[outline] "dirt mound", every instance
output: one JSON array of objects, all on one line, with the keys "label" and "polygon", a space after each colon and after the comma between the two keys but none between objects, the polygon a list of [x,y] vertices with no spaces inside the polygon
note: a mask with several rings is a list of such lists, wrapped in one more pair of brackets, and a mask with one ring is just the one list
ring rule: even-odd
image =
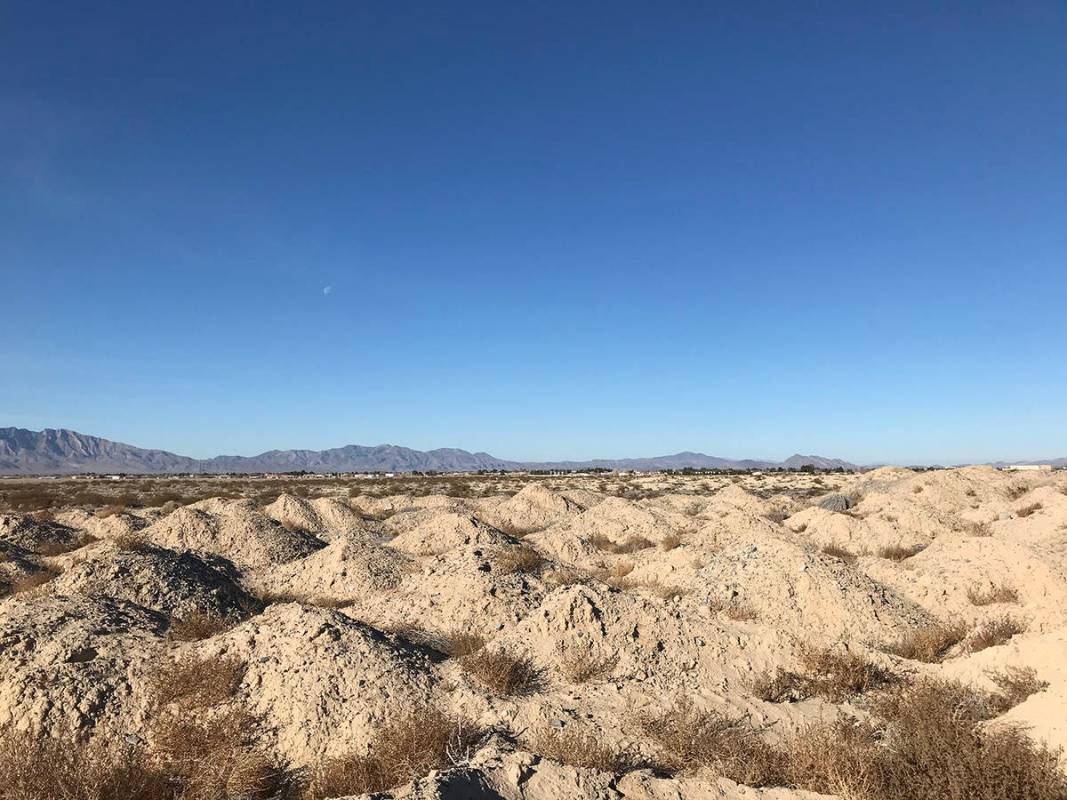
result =
[{"label": "dirt mound", "polygon": [[400,553],[388,547],[369,542],[353,541],[342,538],[332,542],[325,548],[302,559],[249,572],[245,577],[245,583],[261,593],[304,598],[317,601],[324,600],[350,602],[364,597],[369,593],[385,592],[396,587],[412,568],[410,560]]},{"label": "dirt mound", "polygon": [[536,608],[546,593],[546,588],[538,573],[508,572],[501,567],[501,556],[515,545],[506,543],[490,547],[476,544],[454,548],[441,555],[425,559],[419,569],[410,570],[395,589],[387,594],[361,596],[350,610],[355,615],[379,627],[419,627],[437,632],[464,630],[492,633],[523,618]]},{"label": "dirt mound", "polygon": [[196,612],[237,619],[256,604],[224,569],[217,569],[203,559],[189,552],[180,553],[162,548],[144,546],[133,549],[123,549],[111,542],[100,541],[72,554],[55,559],[61,573],[46,585],[46,592],[53,595],[76,595],[111,598],[128,601],[171,617],[184,618]]},{"label": "dirt mound", "polygon": [[358,538],[366,538],[369,534],[361,514],[342,501],[332,498],[321,498],[310,500],[283,493],[274,502],[263,509],[263,513],[289,530],[306,532],[324,541],[331,541],[337,537]]},{"label": "dirt mound", "polygon": [[220,556],[227,559],[242,570],[287,562],[307,555],[323,546],[321,540],[300,531],[291,531],[257,511],[252,501],[231,501],[211,499],[178,509],[140,532],[140,536],[146,541],[178,551],[188,550],[198,554]]},{"label": "dirt mound", "polygon": [[1009,612],[1027,617],[1034,629],[1047,630],[1067,624],[1067,575],[1027,547],[994,537],[953,536],[941,538],[905,562],[906,566],[886,559],[865,559],[861,567],[871,577],[940,618],[947,620],[964,620],[973,626],[985,617]]},{"label": "dirt mound", "polygon": [[437,555],[461,547],[472,545],[507,545],[514,541],[490,525],[469,514],[443,513],[434,515],[412,529],[396,536],[389,545],[405,553],[421,556]]},{"label": "dirt mound", "polygon": [[83,533],[65,525],[49,520],[40,521],[29,515],[13,514],[0,516],[0,542],[15,546],[26,552],[44,554],[57,552],[77,546],[84,538]]},{"label": "dirt mound", "polygon": [[932,621],[928,614],[842,561],[785,541],[767,539],[757,544],[732,546],[712,556],[699,574],[706,582],[705,598],[712,604],[735,604],[751,609],[760,623],[808,633],[815,640],[849,639],[861,642],[880,642],[892,639],[903,631]]},{"label": "dirt mound", "polygon": [[123,512],[103,515],[92,514],[80,509],[70,509],[57,514],[56,520],[65,525],[85,532],[96,538],[122,538],[128,536],[145,527],[148,523],[144,516]]},{"label": "dirt mound", "polygon": [[101,597],[55,597],[10,598],[0,603],[0,727],[10,724],[19,729],[38,731],[58,738],[101,725],[114,735],[138,729],[143,723],[144,710],[143,697],[133,687],[142,687],[151,662],[162,648],[159,637],[168,624],[163,616],[124,601]]},{"label": "dirt mound", "polygon": [[538,483],[530,483],[510,498],[498,504],[486,515],[486,519],[499,529],[513,533],[525,533],[541,530],[553,524],[582,512],[585,508]]},{"label": "dirt mound", "polygon": [[364,752],[383,718],[399,709],[428,701],[435,681],[433,664],[422,654],[341,613],[294,603],[272,605],[262,614],[192,649],[200,654],[234,656],[248,665],[236,699],[263,720],[265,735],[284,757],[297,766],[352,752]]}]

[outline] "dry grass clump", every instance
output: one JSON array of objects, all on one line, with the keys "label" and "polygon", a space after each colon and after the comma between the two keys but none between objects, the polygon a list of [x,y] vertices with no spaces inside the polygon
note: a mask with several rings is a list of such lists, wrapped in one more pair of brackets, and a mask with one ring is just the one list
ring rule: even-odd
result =
[{"label": "dry grass clump", "polygon": [[3,800],[168,800],[177,794],[169,777],[150,764],[143,749],[100,737],[86,742],[79,741],[72,735],[67,739],[37,737],[31,733],[8,728],[0,731],[0,795]]},{"label": "dry grass clump", "polygon": [[617,554],[630,554],[653,547],[654,543],[645,537],[637,535],[629,537],[625,542],[618,543],[603,534],[593,534],[588,539],[589,544],[602,551]]},{"label": "dry grass clump", "polygon": [[707,601],[710,610],[714,613],[720,614],[733,621],[742,622],[758,620],[759,616],[756,610],[744,602],[736,598],[725,600],[709,597]]},{"label": "dry grass clump", "polygon": [[485,644],[483,637],[478,634],[461,630],[454,630],[444,635],[443,640],[444,648],[443,652],[450,657],[458,659],[466,657],[483,649]]},{"label": "dry grass clump", "polygon": [[243,661],[235,657],[218,656],[206,657],[187,655],[178,660],[170,662],[162,667],[155,676],[149,691],[152,707],[161,708],[175,704],[183,709],[192,710],[214,707],[232,698],[236,693],[244,676],[247,666]]},{"label": "dry grass clump", "polygon": [[897,680],[894,674],[857,653],[831,649],[802,648],[800,655],[801,664],[805,674],[805,685],[812,695],[820,696],[838,704],[853,695],[890,685]]},{"label": "dry grass clump", "polygon": [[562,652],[559,657],[559,669],[564,678],[569,682],[575,684],[581,684],[609,677],[618,664],[618,655],[599,656],[586,650],[575,649]]},{"label": "dry grass clump", "polygon": [[989,537],[993,535],[993,531],[991,526],[985,522],[965,521],[963,524],[963,529],[966,534],[973,537]]},{"label": "dry grass clump", "polygon": [[253,740],[257,720],[242,710],[235,709],[209,715],[193,715],[186,712],[164,714],[155,720],[151,737],[151,760],[179,790],[174,794],[178,800],[265,800],[281,797],[288,786],[288,777],[272,757],[258,748]]},{"label": "dry grass clump", "polygon": [[803,676],[795,672],[778,667],[773,673],[767,672],[757,675],[750,688],[753,696],[766,702],[777,703],[798,701],[809,697]]},{"label": "dry grass clump", "polygon": [[877,556],[881,558],[896,561],[903,561],[921,552],[926,547],[923,545],[915,545],[911,547],[907,547],[900,545],[892,545],[881,548],[877,551]]},{"label": "dry grass clump", "polygon": [[801,673],[779,668],[775,673],[759,676],[752,685],[753,695],[767,702],[792,702],[814,696],[821,697],[833,703],[841,703],[855,695],[892,685],[898,680],[894,674],[857,653],[832,649],[804,648],[800,652]]},{"label": "dry grass clump", "polygon": [[1009,616],[1003,616],[986,622],[973,632],[967,643],[968,650],[973,653],[995,646],[1003,645],[1014,636],[1025,632],[1027,628],[1026,624]]},{"label": "dry grass clump", "polygon": [[1067,795],[1067,781],[1058,768],[1057,753],[1031,741],[1019,727],[1000,725],[979,727],[978,723],[999,713],[993,697],[955,683],[927,679],[888,692],[872,705],[873,719],[861,724],[842,717],[831,723],[818,723],[804,730],[782,748],[786,782],[792,786],[859,800],[943,800],[950,797],[971,800],[1060,800]]},{"label": "dry grass clump", "polygon": [[976,585],[971,587],[967,591],[967,597],[972,604],[978,606],[984,606],[1001,603],[1017,603],[1019,599],[1018,592],[1014,588],[1004,585],[992,585],[985,589]]},{"label": "dry grass clump", "polygon": [[671,772],[695,771],[705,767],[718,775],[751,786],[768,786],[782,784],[782,758],[778,751],[764,741],[759,732],[745,719],[731,719],[715,711],[699,711],[687,702],[679,702],[659,716],[647,717],[641,721],[643,730],[655,743],[660,753],[663,768]]},{"label": "dry grass clump", "polygon": [[504,696],[521,696],[534,693],[540,689],[543,683],[542,671],[527,657],[516,655],[507,651],[482,648],[461,658],[460,662],[467,673],[493,693]]},{"label": "dry grass clump", "polygon": [[1040,692],[1048,687],[1048,682],[1038,679],[1035,669],[1010,666],[1003,670],[990,672],[988,677],[999,687],[1003,703],[1002,711],[1006,711],[1020,704],[1032,695]]},{"label": "dry grass clump", "polygon": [[536,573],[542,568],[546,560],[541,554],[531,547],[523,545],[500,550],[493,555],[493,564],[499,574],[504,575],[519,573]]},{"label": "dry grass clump", "polygon": [[39,588],[61,574],[59,570],[50,567],[46,567],[18,579],[11,583],[8,592],[11,594],[16,594],[30,592]]},{"label": "dry grass clump", "polygon": [[832,543],[821,547],[821,552],[831,557],[838,559],[847,563],[854,563],[857,558],[856,554],[844,548]]},{"label": "dry grass clump", "polygon": [[110,541],[115,543],[119,550],[132,552],[147,551],[153,549],[153,545],[145,539],[136,533],[131,532],[110,537]]},{"label": "dry grass clump", "polygon": [[379,729],[367,755],[353,755],[326,761],[311,773],[304,795],[305,800],[322,800],[326,798],[382,792],[423,776],[431,771],[463,763],[472,756],[483,737],[483,732],[468,722],[433,707],[414,708],[403,716],[388,721]]},{"label": "dry grass clump", "polygon": [[1043,508],[1043,505],[1039,502],[1035,502],[1016,510],[1016,516],[1022,518],[1028,517]]},{"label": "dry grass clump", "polygon": [[883,647],[885,651],[906,659],[930,663],[940,662],[951,649],[967,636],[966,626],[961,623],[940,623],[922,628],[915,629]]},{"label": "dry grass clump", "polygon": [[567,586],[587,584],[592,579],[589,574],[570,567],[558,566],[547,571],[543,572],[541,578],[546,585],[554,588],[558,588]]},{"label": "dry grass clump", "polygon": [[167,632],[167,637],[173,641],[189,642],[205,640],[228,630],[236,624],[235,620],[210,612],[199,610],[195,610],[183,617],[171,619]]},{"label": "dry grass clump", "polygon": [[664,551],[670,551],[676,548],[682,544],[682,538],[676,534],[668,534],[660,541],[660,548]]},{"label": "dry grass clump", "polygon": [[615,774],[623,773],[636,767],[637,760],[631,752],[625,751],[621,752],[605,745],[594,733],[581,730],[575,727],[570,727],[557,731],[543,731],[535,735],[530,743],[530,748],[534,753],[557,762],[581,768],[592,769]]}]

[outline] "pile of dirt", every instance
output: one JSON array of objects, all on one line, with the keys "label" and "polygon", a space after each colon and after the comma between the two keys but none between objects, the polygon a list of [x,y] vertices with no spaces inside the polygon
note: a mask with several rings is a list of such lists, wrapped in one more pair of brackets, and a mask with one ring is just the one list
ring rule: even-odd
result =
[{"label": "pile of dirt", "polygon": [[577,515],[585,510],[582,506],[547,488],[540,483],[530,483],[510,498],[494,506],[491,511],[486,511],[485,518],[496,527],[502,530],[514,533],[525,533],[542,530],[553,524]]},{"label": "pile of dirt", "polygon": [[881,642],[893,639],[903,632],[932,622],[930,615],[843,561],[789,542],[769,538],[757,544],[745,544],[729,547],[711,557],[699,574],[705,582],[704,598],[713,605],[735,605],[752,610],[760,623],[790,630],[807,632],[813,640],[851,639],[860,642]]},{"label": "pile of dirt", "polygon": [[426,655],[339,612],[293,603],[271,605],[265,612],[212,639],[186,648],[202,656],[233,656],[248,665],[235,700],[262,720],[264,738],[288,761],[297,766],[320,762],[324,758],[364,752],[382,720],[402,709],[430,701],[436,681],[434,665]]},{"label": "pile of dirt", "polygon": [[109,538],[113,539],[129,537],[149,524],[148,517],[155,517],[159,515],[148,511],[137,514],[122,512],[104,514],[90,513],[80,509],[70,509],[57,514],[56,520],[67,526],[84,532],[98,539]]},{"label": "pile of dirt", "polygon": [[302,559],[249,571],[244,577],[245,584],[261,594],[298,597],[316,601],[351,602],[396,588],[404,576],[414,568],[410,559],[393,549],[371,542],[338,538],[326,547]]},{"label": "pile of dirt", "polygon": [[302,531],[328,542],[340,537],[349,538],[366,538],[370,535],[362,515],[344,502],[334,498],[319,498],[311,500],[283,493],[274,502],[263,509],[263,513],[289,530]]},{"label": "pile of dirt", "polygon": [[143,687],[162,646],[160,638],[168,622],[159,614],[127,602],[104,597],[52,597],[37,595],[30,597],[16,596],[0,602],[0,728],[6,725],[64,739],[101,725],[111,736],[143,728],[145,713]]},{"label": "pile of dirt", "polygon": [[54,559],[60,574],[44,586],[44,590],[53,595],[76,595],[126,600],[170,617],[186,618],[197,612],[217,617],[238,619],[254,607],[255,603],[221,564],[212,565],[210,561],[188,552],[179,552],[152,546],[139,546],[134,549],[125,549],[110,541],[102,540],[74,553]]},{"label": "pile of dirt", "polygon": [[500,554],[515,545],[505,542],[492,547],[475,544],[456,547],[441,555],[424,559],[420,568],[409,569],[395,589],[387,594],[368,594],[357,598],[349,612],[379,627],[388,628],[420,628],[436,632],[465,631],[491,633],[518,622],[537,607],[547,590],[539,573],[503,572],[500,566]]},{"label": "pile of dirt", "polygon": [[259,512],[251,500],[236,501],[209,499],[176,510],[138,533],[144,540],[160,546],[178,551],[191,551],[200,555],[221,556],[242,570],[287,562],[307,555],[324,546],[323,542],[303,531],[291,531]]},{"label": "pile of dirt", "polygon": [[447,512],[430,516],[426,521],[407,531],[396,536],[389,544],[400,551],[418,556],[428,556],[441,554],[457,548],[473,545],[506,545],[515,541],[490,525],[469,514],[460,514]]},{"label": "pile of dirt", "polygon": [[0,542],[14,546],[25,552],[46,554],[77,546],[85,537],[83,533],[75,529],[51,520],[39,520],[30,515],[18,514],[0,515]]}]

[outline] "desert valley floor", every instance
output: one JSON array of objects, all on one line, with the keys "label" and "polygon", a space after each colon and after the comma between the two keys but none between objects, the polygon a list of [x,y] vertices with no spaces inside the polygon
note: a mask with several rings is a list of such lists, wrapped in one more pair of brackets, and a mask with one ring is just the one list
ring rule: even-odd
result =
[{"label": "desert valley floor", "polygon": [[1067,472],[1007,472],[977,467],[920,472],[888,467],[860,474],[616,475],[353,478],[0,479],[0,798],[332,798],[366,794],[400,798],[619,798],[649,800],[684,798],[1064,798],[1067,734]]}]

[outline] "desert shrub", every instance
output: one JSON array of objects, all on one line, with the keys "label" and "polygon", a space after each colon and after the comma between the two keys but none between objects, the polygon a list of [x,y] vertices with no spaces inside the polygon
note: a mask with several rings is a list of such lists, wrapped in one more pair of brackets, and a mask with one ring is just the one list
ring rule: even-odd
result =
[{"label": "desert shrub", "polygon": [[563,764],[617,774],[630,770],[637,764],[637,760],[631,752],[617,750],[607,746],[594,733],[581,730],[575,727],[569,727],[558,731],[543,731],[534,736],[530,744],[530,749],[536,754]]},{"label": "desert shrub", "polygon": [[163,800],[175,797],[175,791],[168,777],[149,763],[142,748],[98,737],[86,742],[79,741],[72,733],[69,737],[55,738],[38,737],[29,732],[7,729],[0,730],[0,799],[5,800]]},{"label": "desert shrub", "polygon": [[661,549],[665,551],[670,551],[676,548],[682,544],[682,538],[676,534],[668,534],[661,540],[660,545]]},{"label": "desert shrub", "polygon": [[559,668],[561,673],[568,682],[576,684],[582,684],[609,676],[614,670],[618,663],[618,656],[614,654],[606,656],[599,656],[587,650],[581,649],[572,649],[561,653],[559,659]]},{"label": "desert shrub", "polygon": [[118,535],[110,538],[120,550],[134,552],[151,550],[153,545],[135,532],[131,532]]},{"label": "desert shrub", "polygon": [[171,640],[187,642],[205,640],[232,628],[236,621],[214,613],[199,610],[195,610],[183,617],[171,619],[167,634]]},{"label": "desert shrub", "polygon": [[224,656],[201,657],[194,655],[187,655],[177,660],[166,663],[156,673],[149,689],[149,696],[153,707],[159,709],[173,704],[188,710],[203,709],[213,707],[225,702],[235,695],[245,674],[246,664],[236,657]]},{"label": "desert shrub", "polygon": [[1014,588],[1004,585],[994,585],[984,588],[976,585],[971,587],[967,590],[967,596],[972,605],[983,606],[1000,603],[1017,603],[1019,599],[1018,593]]},{"label": "desert shrub", "polygon": [[442,652],[452,658],[460,659],[471,655],[483,649],[485,644],[484,638],[479,634],[459,629],[455,629],[442,636],[443,648]]},{"label": "desert shrub", "polygon": [[60,574],[59,570],[49,567],[45,567],[15,580],[10,584],[9,593],[16,594],[33,591],[47,583]]},{"label": "desert shrub", "polygon": [[304,795],[306,800],[322,800],[326,798],[382,792],[423,776],[432,771],[468,761],[483,736],[482,732],[470,723],[432,707],[415,708],[402,716],[388,721],[378,730],[367,755],[355,755],[327,760],[312,772]]},{"label": "desert shrub", "polygon": [[991,526],[985,522],[965,521],[963,524],[963,530],[967,535],[975,537],[990,537],[993,533]]},{"label": "desert shrub", "polygon": [[542,579],[546,585],[556,588],[573,585],[587,584],[591,578],[589,574],[573,568],[567,567],[556,567],[547,571],[542,574]]},{"label": "desert shrub", "polygon": [[967,643],[967,647],[970,652],[977,652],[995,646],[1003,645],[1014,636],[1026,632],[1026,624],[1009,616],[1003,616],[986,622],[973,632]]},{"label": "desert shrub", "polygon": [[855,563],[857,556],[849,550],[832,543],[826,545],[821,548],[821,552],[831,557],[838,559],[847,563]]},{"label": "desert shrub", "polygon": [[892,545],[881,548],[877,551],[877,556],[881,558],[896,561],[903,561],[915,555],[926,548],[922,545],[916,545],[911,547],[907,547],[900,545]]},{"label": "desert shrub", "polygon": [[990,672],[988,677],[1000,688],[1000,695],[1003,699],[1001,710],[1006,711],[1020,704],[1032,695],[1040,692],[1048,687],[1048,683],[1038,678],[1035,669],[1010,666],[1003,670]]},{"label": "desert shrub", "polygon": [[841,703],[850,696],[892,684],[896,679],[892,673],[861,655],[853,652],[830,649],[802,648],[800,656],[801,664],[804,671],[805,686],[809,694],[823,697],[835,703]]},{"label": "desert shrub", "polygon": [[943,623],[915,629],[883,647],[885,651],[906,659],[932,663],[941,661],[949,651],[967,636],[967,628],[961,623]]},{"label": "desert shrub", "polygon": [[759,617],[758,612],[753,608],[742,601],[735,598],[725,601],[713,598],[709,598],[708,603],[709,608],[712,612],[720,614],[733,621],[743,622],[748,621],[756,621]]},{"label": "desert shrub", "polygon": [[619,543],[602,534],[593,534],[587,539],[590,544],[601,551],[618,554],[629,554],[653,547],[654,543],[645,537],[637,535],[631,536],[624,542]]},{"label": "desert shrub", "polygon": [[1009,500],[1013,502],[1019,499],[1029,491],[1029,487],[1022,485],[1017,485],[1006,488],[1006,494]]},{"label": "desert shrub", "polygon": [[835,703],[840,703],[852,696],[891,685],[897,681],[896,676],[858,653],[833,649],[805,648],[800,651],[800,673],[779,668],[775,673],[758,676],[752,687],[753,695],[768,702],[794,701],[814,696],[818,696]]},{"label": "desert shrub", "polygon": [[469,674],[486,688],[496,694],[506,696],[519,696],[534,693],[540,689],[543,682],[542,673],[529,658],[513,654],[503,650],[491,650],[483,648],[461,658],[460,662],[465,670]]},{"label": "desert shrub", "polygon": [[179,800],[266,800],[279,797],[288,784],[287,776],[275,760],[255,745],[254,734],[257,720],[241,709],[231,709],[218,713],[206,714],[171,711],[155,718],[150,735],[152,760],[178,789],[176,793]]},{"label": "desert shrub", "polygon": [[861,724],[843,718],[804,729],[783,747],[786,782],[796,787],[861,800],[942,800],[947,797],[980,800],[1061,800],[1067,792],[1067,782],[1058,768],[1057,753],[1033,742],[1017,726],[1001,725],[979,727],[978,723],[997,713],[996,704],[988,695],[955,683],[925,679],[888,692],[872,706],[873,720]]},{"label": "desert shrub", "polygon": [[1034,502],[1016,510],[1016,516],[1022,518],[1028,517],[1043,508],[1043,505],[1039,502]]},{"label": "desert shrub", "polygon": [[545,558],[531,547],[525,545],[503,549],[494,554],[493,563],[500,575],[507,575],[517,573],[537,573],[545,563]]},{"label": "desert shrub", "polygon": [[641,721],[643,730],[655,743],[660,753],[663,768],[671,772],[694,771],[705,767],[720,776],[751,786],[779,785],[782,781],[782,763],[780,753],[764,741],[760,733],[745,719],[732,719],[713,711],[699,711],[687,702],[680,702],[659,715],[646,717]]},{"label": "desert shrub", "polygon": [[750,688],[752,695],[766,702],[776,703],[787,702],[793,702],[804,699],[809,696],[804,678],[798,673],[778,667],[774,672],[765,672],[756,676]]}]

